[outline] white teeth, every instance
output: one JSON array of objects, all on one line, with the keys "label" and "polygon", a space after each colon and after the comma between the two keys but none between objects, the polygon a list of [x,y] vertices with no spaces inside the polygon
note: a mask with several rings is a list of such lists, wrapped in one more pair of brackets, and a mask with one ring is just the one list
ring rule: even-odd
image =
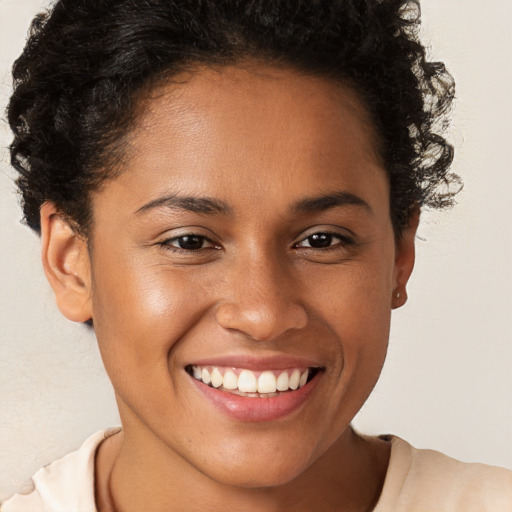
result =
[{"label": "white teeth", "polygon": [[282,372],[277,378],[276,387],[278,391],[287,391],[289,388],[289,377],[287,373],[286,372]]},{"label": "white teeth", "polygon": [[264,371],[259,377],[257,383],[257,391],[260,393],[272,393],[276,392],[277,388],[277,384],[275,375],[270,371]]},{"label": "white teeth", "polygon": [[260,396],[271,397],[278,396],[280,392],[284,392],[290,390],[294,391],[306,385],[309,375],[309,369],[302,371],[298,368],[283,371],[269,370],[259,373],[248,370],[219,368],[210,366],[206,367],[202,367],[193,365],[191,371],[194,378],[202,382],[215,388],[221,388],[227,391],[238,391],[248,396]]},{"label": "white teeth", "polygon": [[295,369],[289,379],[289,385],[290,389],[295,390],[299,387],[300,379],[301,375],[299,370]]},{"label": "white teeth", "polygon": [[202,369],[201,377],[202,381],[206,384],[210,384],[211,380],[210,374],[208,370],[205,368]]},{"label": "white teeth", "polygon": [[224,388],[225,388],[229,390],[233,390],[238,389],[238,378],[235,373],[231,372],[233,371],[228,370],[224,375],[223,384]]},{"label": "white teeth", "polygon": [[256,378],[253,372],[247,370],[243,370],[240,374],[238,380],[238,387],[239,391],[249,393],[253,393],[257,391],[257,383]]},{"label": "white teeth", "polygon": [[213,387],[217,388],[223,385],[223,377],[219,370],[216,368],[214,368],[211,374],[211,382],[213,386]]},{"label": "white teeth", "polygon": [[300,378],[299,385],[299,387],[303,387],[306,383],[308,378],[309,370],[306,369],[302,374]]}]

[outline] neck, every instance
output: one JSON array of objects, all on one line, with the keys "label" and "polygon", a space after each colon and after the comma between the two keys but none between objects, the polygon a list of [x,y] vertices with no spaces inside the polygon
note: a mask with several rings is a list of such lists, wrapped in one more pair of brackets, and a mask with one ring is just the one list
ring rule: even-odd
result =
[{"label": "neck", "polygon": [[[344,510],[357,512],[372,510],[378,500],[388,466],[390,445],[382,440],[360,436],[349,427],[328,450],[305,471],[289,482],[272,487],[254,488],[233,486],[214,480],[159,443],[132,443],[126,432],[112,436],[99,446],[96,461],[96,494],[98,509],[104,512],[129,512],[142,510],[190,512],[229,509],[259,512],[263,510],[270,512],[319,510],[326,512]],[[143,451],[138,450],[139,446],[145,446]]]}]

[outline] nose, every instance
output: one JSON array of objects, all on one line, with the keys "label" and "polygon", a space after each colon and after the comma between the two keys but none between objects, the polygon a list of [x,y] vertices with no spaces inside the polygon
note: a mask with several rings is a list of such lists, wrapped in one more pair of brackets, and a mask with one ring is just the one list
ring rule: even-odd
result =
[{"label": "nose", "polygon": [[291,330],[299,330],[306,326],[308,319],[306,309],[298,300],[298,284],[293,277],[276,263],[265,259],[258,261],[245,262],[232,269],[229,276],[229,289],[225,298],[220,301],[215,313],[216,319],[219,325],[226,329],[238,331],[248,338],[259,341],[270,341]]}]

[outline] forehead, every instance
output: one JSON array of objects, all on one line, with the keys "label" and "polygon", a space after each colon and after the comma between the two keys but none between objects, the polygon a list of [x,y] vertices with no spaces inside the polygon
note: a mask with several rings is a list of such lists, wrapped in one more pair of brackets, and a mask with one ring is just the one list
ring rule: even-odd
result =
[{"label": "forehead", "polygon": [[[243,65],[220,67],[198,67],[156,87],[142,102],[141,114],[132,134],[140,138],[140,142],[146,144],[156,135],[159,129],[171,122],[186,136],[202,133],[206,129],[217,129],[216,135],[239,133],[250,135],[246,141],[262,142],[264,132],[270,134],[274,130],[280,130],[283,137],[293,135],[291,142],[307,141],[309,147],[315,147],[316,143],[330,135],[339,140],[347,135],[340,125],[348,127],[364,146],[365,152],[378,161],[378,153],[375,149],[376,134],[368,112],[356,92],[346,85],[327,78],[303,74],[291,69],[271,67],[261,64],[247,63]],[[180,143],[180,137],[175,137],[176,144]]]},{"label": "forehead", "polygon": [[365,108],[351,89],[328,79],[301,74],[295,71],[253,65],[218,68],[204,67],[182,75],[152,91],[143,101],[139,119],[128,138],[128,149],[121,181],[138,192],[142,201],[168,192],[214,196],[227,201],[253,199],[259,194],[270,204],[273,200],[295,202],[302,198],[336,190],[365,188],[377,176],[382,193],[387,197],[387,182],[376,149],[374,133]]}]

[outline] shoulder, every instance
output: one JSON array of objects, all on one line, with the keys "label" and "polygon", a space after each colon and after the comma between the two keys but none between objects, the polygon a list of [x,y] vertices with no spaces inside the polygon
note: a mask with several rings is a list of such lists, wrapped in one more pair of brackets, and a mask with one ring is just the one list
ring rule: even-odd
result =
[{"label": "shoulder", "polygon": [[0,505],[1,512],[44,512],[51,510],[90,512],[95,512],[94,487],[94,464],[96,451],[100,443],[106,438],[118,432],[120,428],[114,428],[97,432],[88,438],[79,449],[63,457],[40,469],[32,478],[33,489],[25,494],[16,494]]},{"label": "shoulder", "polygon": [[475,463],[464,463],[433,450],[416,449],[408,443],[399,438],[389,437],[392,445],[390,462],[381,498],[375,512],[398,512],[414,510],[416,512],[475,512],[512,512],[512,471],[501,468]]}]

